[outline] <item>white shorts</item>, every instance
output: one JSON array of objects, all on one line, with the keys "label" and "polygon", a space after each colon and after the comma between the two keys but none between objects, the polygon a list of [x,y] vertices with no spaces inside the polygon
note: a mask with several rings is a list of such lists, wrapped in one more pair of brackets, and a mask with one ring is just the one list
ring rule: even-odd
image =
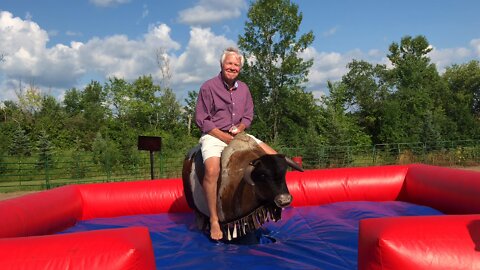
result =
[{"label": "white shorts", "polygon": [[[219,139],[215,137],[208,134],[205,134],[200,137],[199,142],[201,146],[202,155],[203,157],[203,161],[211,157],[221,157],[221,154],[224,149],[227,145],[226,143]],[[246,134],[253,139],[259,144],[263,142],[252,135],[248,134]]]}]

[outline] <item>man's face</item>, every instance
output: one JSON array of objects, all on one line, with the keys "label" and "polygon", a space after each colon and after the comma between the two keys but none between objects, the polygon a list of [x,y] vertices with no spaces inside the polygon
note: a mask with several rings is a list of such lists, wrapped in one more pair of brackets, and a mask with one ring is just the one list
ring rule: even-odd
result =
[{"label": "man's face", "polygon": [[227,83],[231,83],[238,77],[241,67],[241,65],[240,58],[233,54],[227,54],[225,58],[222,67],[222,72],[224,79]]}]

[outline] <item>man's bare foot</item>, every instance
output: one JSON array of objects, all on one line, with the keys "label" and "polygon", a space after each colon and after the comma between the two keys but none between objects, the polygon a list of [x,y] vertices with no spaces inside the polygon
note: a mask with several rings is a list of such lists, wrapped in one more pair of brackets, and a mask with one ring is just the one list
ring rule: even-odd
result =
[{"label": "man's bare foot", "polygon": [[211,239],[216,240],[220,240],[223,238],[223,234],[220,228],[218,221],[210,221],[210,235]]}]

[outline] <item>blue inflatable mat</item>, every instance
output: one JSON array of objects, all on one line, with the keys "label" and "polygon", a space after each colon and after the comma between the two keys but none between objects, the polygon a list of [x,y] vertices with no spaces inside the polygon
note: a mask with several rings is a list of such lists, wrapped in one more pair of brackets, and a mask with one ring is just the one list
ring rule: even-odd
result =
[{"label": "blue inflatable mat", "polygon": [[358,231],[359,220],[369,218],[399,216],[439,215],[443,213],[431,208],[403,202],[360,202],[341,202],[318,206],[288,208],[283,211],[282,218],[279,222],[268,222],[258,233],[261,243],[253,245],[237,245],[214,242],[196,228],[194,217],[193,213],[181,214],[162,214],[127,216],[111,218],[100,218],[80,222],[62,233],[85,231],[134,226],[144,226],[149,228],[155,255],[157,269],[226,269],[231,270],[238,269],[242,270],[251,269],[344,269],[349,270],[357,268]]}]

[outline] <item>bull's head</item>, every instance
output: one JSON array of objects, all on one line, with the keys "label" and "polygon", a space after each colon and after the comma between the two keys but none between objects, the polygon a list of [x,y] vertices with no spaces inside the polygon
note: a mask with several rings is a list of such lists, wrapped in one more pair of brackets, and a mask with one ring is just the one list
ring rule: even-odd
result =
[{"label": "bull's head", "polygon": [[279,208],[284,208],[290,205],[292,201],[292,197],[288,190],[285,177],[288,166],[296,170],[303,172],[303,169],[296,163],[286,156],[279,154],[273,155],[265,155],[257,159],[253,160],[245,170],[244,180],[250,185],[254,187],[255,192],[260,200],[265,201],[273,201]]}]

